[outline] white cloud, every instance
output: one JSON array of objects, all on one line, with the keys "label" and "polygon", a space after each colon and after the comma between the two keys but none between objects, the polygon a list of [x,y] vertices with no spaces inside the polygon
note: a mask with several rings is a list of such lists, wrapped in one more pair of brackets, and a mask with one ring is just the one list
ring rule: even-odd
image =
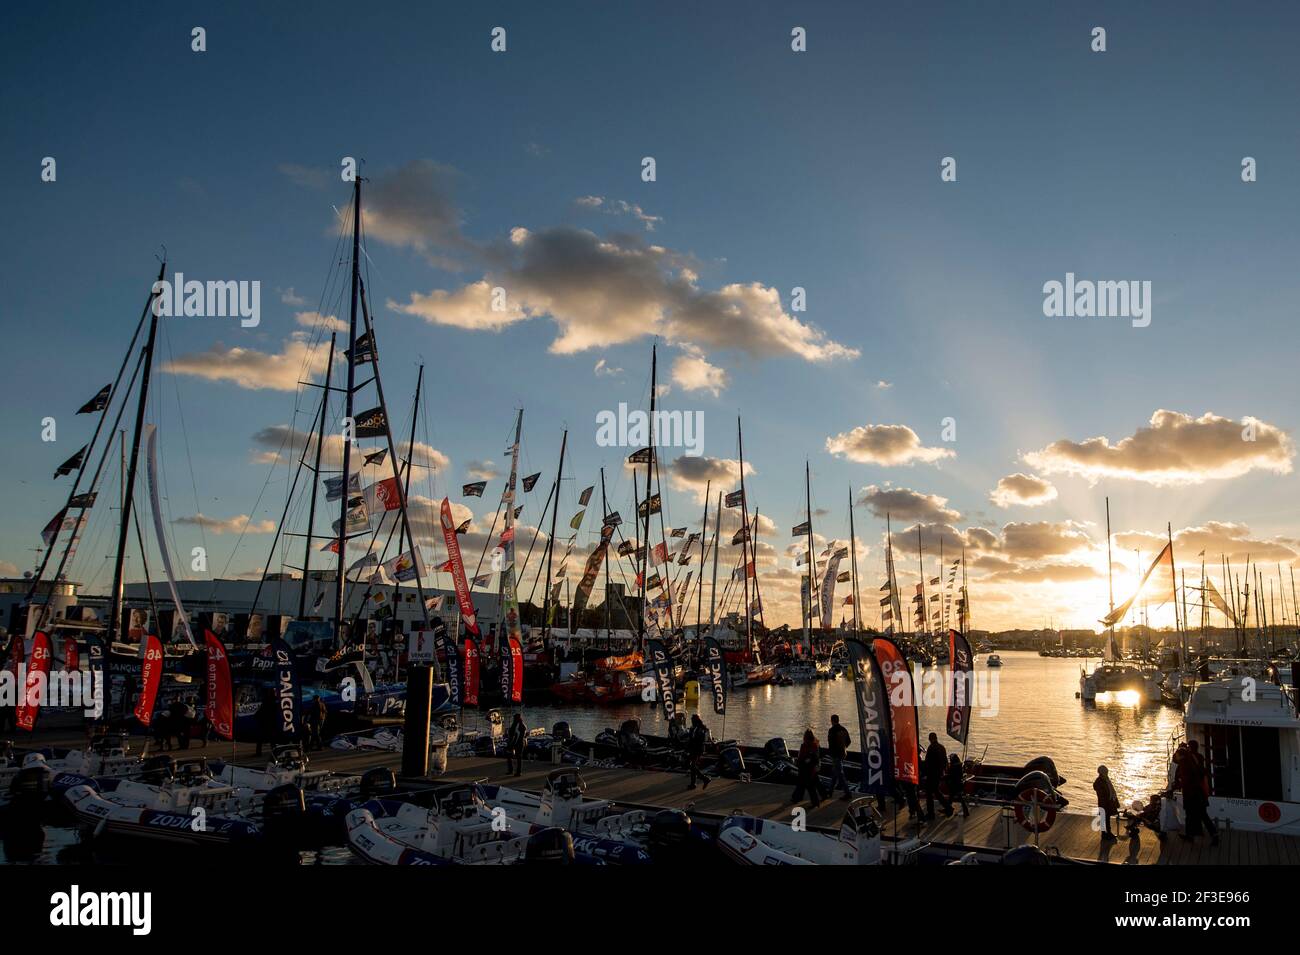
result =
[{"label": "white cloud", "polygon": [[1041,505],[1056,499],[1058,495],[1057,489],[1050,482],[1029,474],[1019,472],[1000,478],[997,485],[990,495],[990,500],[999,507],[1006,508],[1016,504],[1033,507]]},{"label": "white cloud", "polygon": [[868,424],[826,439],[826,450],[830,453],[856,462],[889,466],[896,465],[909,465],[917,462],[930,463],[955,456],[955,452],[949,449],[923,446],[919,437],[911,428],[904,425],[878,425]]},{"label": "white cloud", "polygon": [[301,380],[319,375],[323,370],[328,357],[327,349],[311,345],[304,333],[295,333],[283,343],[280,353],[269,353],[241,347],[227,347],[218,341],[206,351],[182,355],[164,364],[163,370],[176,374],[189,375],[212,381],[230,382],[244,389],[294,391]]}]

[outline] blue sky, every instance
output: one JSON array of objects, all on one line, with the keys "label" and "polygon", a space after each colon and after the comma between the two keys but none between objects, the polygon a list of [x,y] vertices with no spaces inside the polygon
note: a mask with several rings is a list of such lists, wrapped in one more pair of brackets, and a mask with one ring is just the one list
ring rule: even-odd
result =
[{"label": "blue sky", "polygon": [[[67,478],[48,478],[90,433],[90,418],[70,413],[111,377],[165,243],[172,265],[194,278],[258,279],[264,288],[261,326],[246,330],[226,318],[170,322],[159,360],[206,353],[216,344],[249,352],[283,353],[299,312],[316,308],[332,260],[334,212],[349,201],[337,174],[340,156],[360,156],[376,189],[430,167],[458,248],[436,248],[434,229],[406,242],[376,226],[369,243],[371,282],[389,402],[403,423],[419,360],[426,362],[429,442],[451,462],[423,492],[456,500],[469,464],[501,453],[515,407],[525,406],[527,470],[544,472],[534,512],[550,483],[562,428],[571,430],[562,519],[603,463],[624,514],[631,510],[617,452],[595,446],[594,414],[623,402],[644,404],[652,332],[658,332],[666,372],[677,357],[697,353],[728,377],[718,395],[664,379],[667,407],[702,412],[708,458],[735,459],[734,416],[743,414],[751,501],[777,524],[767,542],[779,553],[801,516],[803,463],[809,457],[819,533],[844,539],[848,488],[910,489],[923,523],[947,523],[985,559],[982,624],[1091,626],[1104,585],[1104,496],[1118,532],[1175,533],[1214,521],[1244,526],[1207,534],[1222,549],[1273,555],[1289,563],[1299,551],[1293,454],[1299,73],[1291,43],[1300,13],[1275,4],[322,4],[311,15],[249,5],[7,6],[2,16],[8,227],[3,233],[10,463],[0,488],[17,505],[0,514],[0,559],[22,570],[32,564],[40,528],[63,501]],[[484,280],[512,229],[549,237],[562,228],[643,256],[651,245],[689,264],[692,287],[705,297],[733,284],[776,292],[783,316],[856,357],[811,358],[796,349],[761,346],[742,322],[704,342],[668,317],[639,336],[611,290],[604,315],[617,341],[556,354],[557,321],[535,287],[529,317],[496,330],[462,329],[386,307]],[[156,378],[171,517],[276,519],[284,503],[285,472],[252,460],[254,432],[310,415],[310,395],[161,372]],[[1267,425],[1265,449],[1223,446],[1227,429],[1210,423],[1152,436],[1161,451],[1185,452],[1194,470],[1154,484],[1151,458],[1117,457],[1123,472],[1035,468],[1022,457],[1057,442],[1106,437],[1112,446],[1146,426],[1157,408]],[[1066,275],[1153,283],[1153,322],[1044,318],[1042,284]],[[933,463],[883,464],[877,448],[854,460],[828,453],[827,439],[856,428],[906,426],[922,446],[953,452]],[[262,567],[270,537],[174,528],[176,547],[204,540],[216,568],[242,574]],[[1000,478],[1019,472],[1050,482],[1058,496],[1037,506],[994,507],[988,497]],[[883,522],[864,504],[857,520],[867,580],[876,580]],[[1052,544],[1018,547],[1003,532],[1022,522],[1049,540],[1085,538],[1073,553]],[[788,620],[796,589],[773,570],[769,610]],[[698,520],[698,504],[689,492],[670,492],[670,521]],[[100,570],[108,537],[79,553],[74,577]],[[40,418],[58,416],[59,442],[39,441]],[[208,52],[190,52],[190,27],[207,28]],[[790,28],[808,29],[808,52],[790,52]],[[939,160],[957,158],[958,181],[939,181]],[[807,289],[808,311],[791,313],[790,289]],[[1107,28],[1107,53],[1090,51],[1090,30]],[[509,50],[488,49],[493,26],[505,26]],[[40,159],[58,160],[55,183],[40,182]],[[1245,184],[1242,157],[1258,159],[1259,181]],[[641,158],[657,159],[657,182],[641,180]],[[942,419],[956,419],[956,441],[941,440]],[[288,305],[277,290],[292,289],[307,305]],[[961,516],[925,521],[936,506]]]}]

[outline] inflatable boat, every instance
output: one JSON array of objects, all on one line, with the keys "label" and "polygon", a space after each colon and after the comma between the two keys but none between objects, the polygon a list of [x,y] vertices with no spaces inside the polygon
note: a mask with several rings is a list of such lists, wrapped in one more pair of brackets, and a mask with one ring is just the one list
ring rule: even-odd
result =
[{"label": "inflatable boat", "polygon": [[761,817],[739,814],[730,816],[721,823],[718,838],[719,849],[731,860],[743,865],[878,865],[910,858],[922,845],[915,839],[903,841],[885,850],[882,845],[880,818],[868,798],[860,798],[850,803],[845,812],[838,836],[802,829]]}]

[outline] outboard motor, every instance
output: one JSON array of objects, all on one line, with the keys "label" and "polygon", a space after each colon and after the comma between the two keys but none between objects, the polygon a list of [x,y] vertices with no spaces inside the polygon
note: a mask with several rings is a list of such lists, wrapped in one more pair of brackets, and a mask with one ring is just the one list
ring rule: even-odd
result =
[{"label": "outboard motor", "polygon": [[1060,787],[1066,783],[1065,777],[1060,776],[1053,760],[1046,756],[1039,756],[1028,762],[1024,768],[1024,772],[1040,771],[1046,774],[1053,787]]},{"label": "outboard motor", "polygon": [[147,784],[160,785],[174,777],[176,770],[176,764],[174,758],[168,755],[158,755],[145,760],[140,771],[140,779]]},{"label": "outboard motor", "polygon": [[746,772],[746,768],[742,751],[734,741],[728,741],[720,747],[718,766],[720,774],[727,778],[737,779]]},{"label": "outboard motor", "polygon": [[570,725],[567,721],[561,721],[554,724],[552,730],[551,734],[556,743],[567,744],[573,739],[573,736]]},{"label": "outboard motor", "polygon": [[680,810],[661,810],[650,818],[647,839],[647,847],[656,862],[673,861],[680,858],[686,854],[691,840],[692,822],[688,814]]},{"label": "outboard motor", "polygon": [[561,865],[574,864],[575,853],[572,835],[567,830],[557,827],[548,827],[529,837],[525,850],[525,864],[544,864]]},{"label": "outboard motor", "polygon": [[790,762],[791,758],[785,738],[773,738],[768,740],[764,747],[764,754],[766,758],[775,761],[785,760]]},{"label": "outboard motor", "polygon": [[646,741],[641,735],[641,724],[639,719],[632,718],[624,721],[618,733],[618,738],[620,749],[629,754],[638,756],[644,753],[647,747]]},{"label": "outboard motor", "polygon": [[846,810],[839,833],[839,845],[845,863],[863,865],[880,865],[882,861],[881,834],[881,818],[874,808],[870,797],[863,797],[853,801]]},{"label": "outboard motor", "polygon": [[262,816],[267,839],[273,848],[289,848],[297,844],[306,831],[307,821],[305,795],[301,789],[291,784],[285,784],[268,791],[263,799]]},{"label": "outboard motor", "polygon": [[13,807],[17,809],[31,809],[43,803],[49,794],[51,774],[43,759],[39,763],[24,761],[24,765],[10,781],[9,791]]},{"label": "outboard motor", "polygon": [[1046,853],[1039,847],[1031,844],[1023,844],[1006,852],[1001,859],[1001,865],[1050,865],[1050,860]]},{"label": "outboard motor", "polygon": [[375,767],[365,772],[361,778],[359,790],[359,794],[362,801],[379,798],[394,792],[397,787],[395,775],[391,769],[384,767]]}]

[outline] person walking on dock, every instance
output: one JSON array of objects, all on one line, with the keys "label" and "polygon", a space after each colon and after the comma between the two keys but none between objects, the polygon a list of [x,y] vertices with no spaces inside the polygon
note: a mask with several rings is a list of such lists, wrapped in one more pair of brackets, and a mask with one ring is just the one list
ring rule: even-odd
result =
[{"label": "person walking on dock", "polygon": [[843,762],[851,741],[849,733],[840,722],[838,715],[832,714],[831,719],[831,726],[828,731],[827,742],[832,765],[831,781],[829,785],[830,795],[834,793],[837,783],[842,787],[843,791],[842,799],[846,801],[851,799],[851,793],[844,772]]},{"label": "person walking on dock", "polygon": [[709,736],[709,732],[706,725],[698,714],[693,714],[691,718],[691,726],[687,738],[687,752],[689,768],[689,780],[688,789],[694,789],[697,777],[702,780],[703,788],[707,789],[710,779],[702,771],[701,766],[706,742]]},{"label": "person walking on dock", "polygon": [[511,774],[513,760],[513,776],[519,776],[522,772],[522,764],[528,736],[528,729],[520,713],[516,713],[507,734],[506,747],[507,774]]},{"label": "person walking on dock", "polygon": [[791,802],[798,803],[804,799],[805,790],[809,793],[813,808],[819,806],[823,797],[819,774],[821,755],[818,740],[810,727],[805,732],[797,757],[798,781]]},{"label": "person walking on dock", "polygon": [[1099,765],[1097,770],[1098,775],[1093,785],[1097,798],[1097,804],[1099,812],[1104,822],[1101,838],[1103,842],[1117,841],[1117,837],[1112,832],[1112,817],[1120,811],[1120,805],[1117,793],[1108,773],[1108,768],[1104,765]]},{"label": "person walking on dock", "polygon": [[951,802],[945,799],[940,788],[948,763],[946,749],[938,740],[936,733],[930,732],[923,761],[922,774],[926,798],[926,820],[934,821],[934,800],[937,795],[944,808],[945,814],[950,817],[953,813]]},{"label": "person walking on dock", "polygon": [[262,689],[261,702],[255,714],[257,730],[256,755],[261,757],[265,745],[274,745],[275,739],[277,712],[277,700],[274,690],[269,686]]},{"label": "person walking on dock", "polygon": [[1208,812],[1209,784],[1209,775],[1197,741],[1189,741],[1181,759],[1175,758],[1178,763],[1177,777],[1181,777],[1185,823],[1182,839],[1187,840],[1200,836],[1203,828],[1211,835],[1211,846],[1218,846],[1217,827]]},{"label": "person walking on dock", "polygon": [[964,769],[961,758],[954,752],[949,757],[944,779],[948,792],[950,802],[959,801],[962,809],[963,817],[969,817],[970,811],[965,792]]}]

